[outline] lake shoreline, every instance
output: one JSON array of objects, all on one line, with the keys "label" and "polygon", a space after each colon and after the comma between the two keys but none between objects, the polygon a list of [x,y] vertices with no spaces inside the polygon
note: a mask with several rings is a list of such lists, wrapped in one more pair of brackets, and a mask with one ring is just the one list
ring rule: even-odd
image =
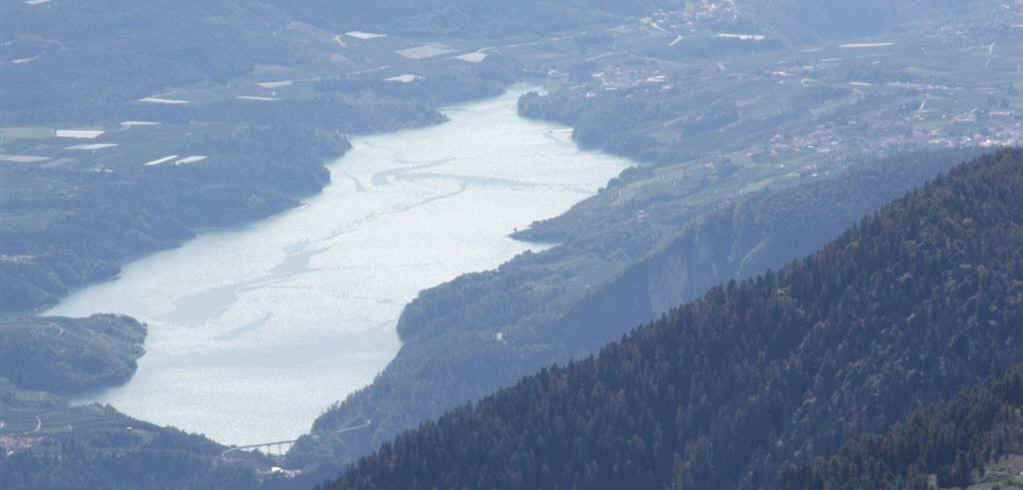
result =
[{"label": "lake shoreline", "polygon": [[[222,420],[216,424],[203,423],[203,411],[218,398],[216,383],[237,391],[226,398],[257,400],[294,390],[294,385],[316,385],[298,410],[309,414],[297,425],[287,416],[288,431],[258,430],[274,440],[305,433],[312,421],[331,403],[368,384],[396,354],[401,344],[395,325],[406,304],[422,291],[466,273],[491,270],[527,250],[539,251],[547,246],[514,240],[509,234],[537,220],[556,216],[593,193],[631,163],[612,156],[580,150],[559,125],[530,121],[517,116],[516,101],[530,86],[515,85],[498,97],[444,107],[452,119],[448,124],[353,138],[353,150],[326,165],[332,183],[298,206],[256,222],[202,234],[175,249],[162,251],[125,266],[120,280],[94,286],[71,296],[46,314],[78,315],[110,305],[151,325],[146,355],[140,360],[138,372],[128,384],[79,402],[109,403],[138,418],[203,432],[224,443],[249,443],[259,437],[242,428],[251,412],[222,417],[231,407],[209,410]],[[165,405],[181,404],[176,414],[152,408],[158,398]],[[332,357],[348,367],[338,372]],[[317,376],[300,375],[301,369],[311,369]],[[161,411],[168,417],[151,416],[150,409]],[[274,357],[295,358],[281,365]]]}]

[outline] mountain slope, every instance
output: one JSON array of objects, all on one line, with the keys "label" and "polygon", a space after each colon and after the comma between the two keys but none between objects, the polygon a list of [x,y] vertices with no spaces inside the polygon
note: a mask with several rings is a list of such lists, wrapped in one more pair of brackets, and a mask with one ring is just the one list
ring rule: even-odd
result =
[{"label": "mountain slope", "polygon": [[[106,117],[121,107],[112,106],[111,101],[136,100],[168,88],[214,80],[226,81],[245,73],[255,64],[294,60],[301,51],[299,43],[273,36],[273,31],[282,28],[288,20],[288,13],[261,2],[218,1],[212,2],[160,0],[146,3],[118,0],[85,3],[49,2],[33,5],[22,2],[9,2],[0,8],[0,32],[4,33],[0,50],[0,71],[5,81],[5,90],[0,96],[0,106],[5,109],[0,118],[5,124],[39,124],[53,121],[94,122],[98,115]],[[19,58],[23,63],[4,62]]]},{"label": "mountain slope", "polygon": [[109,315],[95,315],[88,318],[77,319],[65,318],[30,318],[15,320],[0,320],[0,377],[7,378],[22,389],[43,390],[61,394],[79,393],[124,383],[133,376],[137,368],[136,360],[144,354],[143,346],[147,331],[146,326],[128,317]]},{"label": "mountain slope", "polygon": [[374,29],[409,35],[491,36],[496,35],[543,35],[562,29],[583,27],[599,22],[615,22],[627,17],[648,16],[657,11],[697,10],[710,4],[714,10],[734,12],[733,24],[737,27],[782,35],[797,43],[839,36],[877,34],[909,19],[945,13],[964,6],[990,0],[974,0],[970,2],[952,2],[948,0],[867,0],[853,4],[840,0],[809,2],[798,0],[756,0],[721,2],[670,0],[645,0],[626,2],[611,0],[562,0],[557,2],[534,0],[511,3],[489,0],[428,0],[424,1],[392,0],[369,4],[357,1],[312,0],[296,5],[282,2],[282,8],[297,12],[304,20],[321,22],[339,29]]},{"label": "mountain slope", "polygon": [[[745,279],[813,252],[870,212],[968,158],[969,152],[918,153],[858,164],[851,170],[829,179],[757,193],[688,220],[684,212],[675,211],[678,231],[662,245],[642,243],[656,223],[635,220],[627,227],[609,226],[587,201],[541,227],[563,245],[546,253],[522,255],[494,272],[467,275],[423,292],[406,308],[398,325],[404,348],[373,385],[352,395],[317,420],[311,437],[304,438],[288,456],[292,464],[301,467],[320,462],[354,461],[405,430],[468,402],[477,400],[549,365],[586,357],[638,325],[650,322],[674,306],[698,297],[714,286],[732,279]],[[335,431],[368,419],[375,421],[371,430],[337,436]],[[644,208],[653,217],[678,204],[668,200]],[[639,256],[625,268],[614,262],[627,255]],[[603,267],[609,277],[601,279],[591,271]],[[580,266],[578,256],[600,264]],[[613,184],[601,195],[614,194],[617,190]]]},{"label": "mountain slope", "polygon": [[791,490],[885,489],[928,490],[936,485],[943,488],[964,486],[981,481],[989,488],[1000,483],[1010,485],[1017,483],[1023,449],[1023,411],[1023,366],[1017,366],[979,386],[964,391],[952,400],[918,412],[882,436],[867,436],[848,441],[835,456],[816,459],[813,463],[793,472],[785,481],[784,488]]},{"label": "mountain slope", "polygon": [[1023,214],[1023,152],[1008,151],[974,161],[866,219],[823,250],[780,271],[741,284],[729,283],[602,350],[600,357],[543,372],[474,406],[461,409],[400,437],[360,463],[328,488],[661,488],[673,482],[680,488],[750,488],[777,483],[784,469],[833,450],[850,435],[885,430],[913,410],[942,399],[1019,359],[1023,352],[1014,327],[1023,317]]},{"label": "mountain slope", "polygon": [[340,30],[377,30],[405,35],[436,35],[459,37],[489,37],[497,35],[533,36],[546,34],[559,29],[575,28],[596,22],[612,22],[619,16],[645,14],[657,8],[678,6],[678,0],[645,0],[629,2],[610,0],[564,0],[556,2],[533,0],[511,3],[494,0],[416,0],[389,0],[370,4],[353,0],[314,0],[295,5],[287,1],[285,8],[297,12],[301,19],[324,23]]}]

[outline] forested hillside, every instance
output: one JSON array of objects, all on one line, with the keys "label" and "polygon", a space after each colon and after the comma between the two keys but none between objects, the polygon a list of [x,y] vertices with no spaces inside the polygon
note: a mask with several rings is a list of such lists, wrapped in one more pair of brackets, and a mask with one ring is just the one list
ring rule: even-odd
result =
[{"label": "forested hillside", "polygon": [[[642,163],[609,182],[606,189],[563,215],[512,234],[519,239],[559,245],[540,254],[524,254],[493,271],[469,274],[424,292],[406,308],[399,323],[404,349],[372,385],[342,401],[314,424],[315,438],[307,438],[291,453],[291,463],[304,466],[317,458],[343,461],[366,453],[398,432],[507,385],[545,365],[588,354],[608,340],[723,281],[751,276],[817,249],[860,216],[938,172],[936,162],[914,168],[905,153],[985,145],[1013,145],[1020,140],[1018,98],[1012,85],[1021,56],[1018,25],[1023,11],[994,2],[920,2],[916,0],[849,2],[742,1],[738,2],[695,1],[671,11],[650,13],[648,18],[619,18],[620,26],[556,43],[586,54],[545,65],[545,94],[521,98],[519,113],[572,125],[574,139],[584,147],[628,156]],[[337,439],[330,432],[370,417],[376,422],[371,430]],[[854,162],[897,154],[856,179]],[[611,300],[625,295],[632,300],[627,308]],[[720,36],[763,35],[763,39]]]},{"label": "forested hillside", "polygon": [[[404,34],[418,34],[472,36],[513,35],[543,35],[553,31],[631,16],[645,16],[657,10],[698,9],[700,5],[716,2],[675,0],[648,0],[625,2],[610,0],[525,1],[512,4],[494,0],[422,1],[394,0],[368,5],[364,2],[316,0],[282,7],[297,12],[304,20],[315,20],[340,29],[363,28],[381,29]],[[964,2],[907,0],[868,0],[853,4],[840,0],[831,0],[808,3],[796,0],[742,0],[733,2],[720,2],[717,8],[723,10],[730,8],[740,13],[737,26],[786,36],[794,42],[832,38],[838,36],[875,34],[921,14],[921,10],[942,10],[962,6]]]},{"label": "forested hillside", "polygon": [[778,269],[823,247],[866,214],[871,213],[943,172],[980,153],[967,151],[911,153],[864,163],[836,177],[793,187],[760,192],[710,212],[686,224],[679,233],[608,283],[589,293],[555,322],[558,327],[575,334],[567,337],[566,345],[589,346],[594,350],[620,336],[625,328],[653,321],[669,309],[698,297],[714,286],[733,280],[752,278],[770,269]]},{"label": "forested hillside", "polygon": [[787,33],[791,40],[805,42],[844,36],[863,36],[877,34],[909,20],[918,19],[925,15],[971,8],[970,4],[982,4],[977,1],[921,0],[868,0],[853,2],[842,0],[826,0],[814,2],[806,2],[799,0],[747,0],[740,3],[752,12],[752,17],[760,22],[761,26],[780,33]]},{"label": "forested hillside", "polygon": [[117,385],[125,382],[133,376],[137,368],[136,360],[144,354],[143,346],[147,331],[145,326],[128,317],[109,315],[96,315],[84,319],[55,318],[35,318],[0,321],[0,377],[7,378],[20,388],[64,394],[72,394]]},{"label": "forested hillside", "polygon": [[[688,220],[677,199],[622,205],[621,215],[636,215],[635,207],[645,211],[647,220],[634,219],[612,225],[598,206],[623,188],[618,178],[592,202],[585,202],[559,218],[537,224],[520,235],[560,242],[560,247],[538,254],[524,254],[492,272],[469,274],[421,293],[405,310],[399,324],[404,349],[371,386],[349,397],[317,420],[312,437],[304,438],[289,455],[293,464],[304,466],[356,460],[405,430],[489,394],[547,366],[585,357],[638,325],[652,321],[671,308],[701,295],[713,286],[735,279],[746,279],[816,251],[865,215],[968,158],[969,152],[922,152],[860,163],[831,179],[755,193]],[[333,431],[369,419],[376,421],[372,429],[339,437]],[[649,237],[663,225],[665,238],[659,243]],[[658,216],[672,216],[676,222],[654,223]],[[602,267],[609,278],[604,279],[591,271]],[[578,256],[599,265],[581,264]],[[636,261],[623,268],[627,256]]]},{"label": "forested hillside", "polygon": [[511,35],[524,37],[542,35],[561,29],[574,28],[601,21],[612,21],[616,16],[645,14],[656,8],[676,7],[685,3],[677,0],[645,0],[629,2],[610,0],[573,0],[553,2],[532,0],[510,3],[497,0],[430,0],[424,1],[392,0],[370,4],[356,0],[333,1],[327,0],[315,0],[294,5],[288,1],[285,8],[295,11],[304,20],[322,22],[338,29],[375,29],[407,35],[440,35],[464,37],[482,37]]},{"label": "forested hillside", "polygon": [[937,485],[942,488],[961,487],[980,482],[988,483],[987,489],[1002,483],[1006,488],[1016,488],[1020,480],[1019,470],[1023,451],[1023,414],[1023,366],[1017,365],[982,385],[964,391],[952,400],[917,412],[883,436],[872,435],[854,439],[846,443],[838,453],[830,457],[815,459],[812,463],[792,472],[786,479],[783,488],[794,490],[884,489],[927,490]]},{"label": "forested hillside", "polygon": [[[87,284],[113,277],[127,260],[183,243],[199,229],[249,222],[297,205],[299,200],[319,191],[330,180],[323,162],[343,155],[349,147],[348,135],[422,126],[444,121],[437,105],[499,93],[513,68],[502,67],[499,56],[478,65],[449,59],[444,67],[418,67],[431,74],[429,83],[390,88],[381,73],[360,77],[354,74],[377,65],[381,57],[398,66],[392,46],[362,48],[356,61],[344,56],[346,45],[314,27],[295,22],[295,11],[266,2],[133,2],[110,0],[101,3],[17,2],[0,5],[0,78],[5,82],[0,97],[0,271],[0,313],[35,311]],[[67,127],[99,132],[97,149],[85,151],[57,133]],[[200,158],[198,165],[180,165],[186,154]]]},{"label": "forested hillside", "polygon": [[0,445],[0,486],[6,490],[69,490],[92,489],[117,490],[153,490],[173,488],[196,490],[205,489],[251,489],[262,482],[255,468],[269,464],[263,456],[240,453],[231,458],[220,457],[225,448],[201,436],[186,434],[172,428],[161,428],[118,414],[111,408],[86,407],[63,415],[64,419],[86,427],[77,430],[69,429],[61,438],[48,438],[46,433],[5,435]]},{"label": "forested hillside", "polygon": [[0,312],[25,311],[48,305],[84,284],[113,277],[125,262],[140,255],[179,245],[193,236],[198,227],[225,226],[260,218],[298,204],[298,198],[316,192],[330,180],[322,162],[347,150],[349,143],[343,136],[302,131],[296,127],[281,126],[262,131],[254,129],[222,138],[208,137],[191,150],[222,157],[207,164],[188,168],[146,168],[132,160],[117,162],[127,167],[117,173],[0,165]]},{"label": "forested hillside", "polygon": [[658,321],[603,349],[598,357],[545,371],[472,407],[463,408],[405,434],[362,461],[328,488],[666,488],[751,488],[780,484],[783,470],[836,450],[849,436],[885,430],[914,410],[952,396],[955,392],[1011,365],[1023,355],[1015,327],[1023,316],[1023,151],[1004,151],[963,166],[864,220],[819,252],[776,273],[716,288],[699,300],[671,311]]}]

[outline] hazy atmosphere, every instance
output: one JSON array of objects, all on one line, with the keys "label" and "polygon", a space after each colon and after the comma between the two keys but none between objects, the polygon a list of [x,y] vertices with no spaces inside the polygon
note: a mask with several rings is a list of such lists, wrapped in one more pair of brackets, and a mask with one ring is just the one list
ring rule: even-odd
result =
[{"label": "hazy atmosphere", "polygon": [[327,406],[366,385],[394,356],[400,347],[395,328],[401,309],[418,291],[463,273],[489,269],[525,250],[547,248],[507,238],[508,231],[556,215],[587,196],[628,164],[624,159],[579,150],[570,139],[570,130],[559,125],[529,122],[516,115],[515,102],[524,89],[515,86],[505,96],[441,109],[452,121],[431,128],[353,139],[353,150],[329,165],[332,184],[299,208],[237,230],[205,233],[181,247],[127,265],[117,279],[73,294],[44,314],[78,316],[110,311],[133,315],[151,327],[138,374],[127,385],[79,401],[111,403],[130,415],[200,433],[226,443],[245,444],[298,438]]},{"label": "hazy atmosphere", "polygon": [[512,3],[493,0],[135,0],[22,0],[0,3],[0,489],[6,490],[773,489],[1023,489],[1023,92],[1023,0],[526,0]]}]

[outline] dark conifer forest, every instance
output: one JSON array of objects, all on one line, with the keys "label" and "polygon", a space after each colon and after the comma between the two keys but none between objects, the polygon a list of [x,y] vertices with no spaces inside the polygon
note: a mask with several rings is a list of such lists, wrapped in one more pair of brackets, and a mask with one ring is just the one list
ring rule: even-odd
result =
[{"label": "dark conifer forest", "polygon": [[[833,454],[850,437],[886,431],[913,411],[944,400],[1017,362],[1023,354],[1017,327],[1023,316],[1023,152],[1011,149],[963,165],[865,219],[816,254],[750,281],[726,284],[604,348],[597,357],[546,370],[506,390],[398,437],[324,488],[332,489],[755,488],[778,486],[814,457]],[[986,430],[979,426],[956,436],[971,442]],[[962,461],[969,467],[991,454],[986,449]],[[964,470],[952,468],[947,479],[960,481]],[[948,465],[948,457],[927,464]]]},{"label": "dark conifer forest", "polygon": [[982,478],[996,485],[1001,481],[1008,483],[1019,477],[1016,470],[1010,475],[985,470],[985,465],[999,460],[1011,453],[1018,455],[1023,449],[1023,434],[1021,430],[1023,398],[1023,366],[1018,365],[982,385],[965,391],[952,400],[918,412],[883,436],[867,436],[850,440],[835,456],[817,459],[812,463],[791,473],[785,481],[784,488],[795,490],[884,489],[928,490],[934,483],[943,488],[967,485]]}]

